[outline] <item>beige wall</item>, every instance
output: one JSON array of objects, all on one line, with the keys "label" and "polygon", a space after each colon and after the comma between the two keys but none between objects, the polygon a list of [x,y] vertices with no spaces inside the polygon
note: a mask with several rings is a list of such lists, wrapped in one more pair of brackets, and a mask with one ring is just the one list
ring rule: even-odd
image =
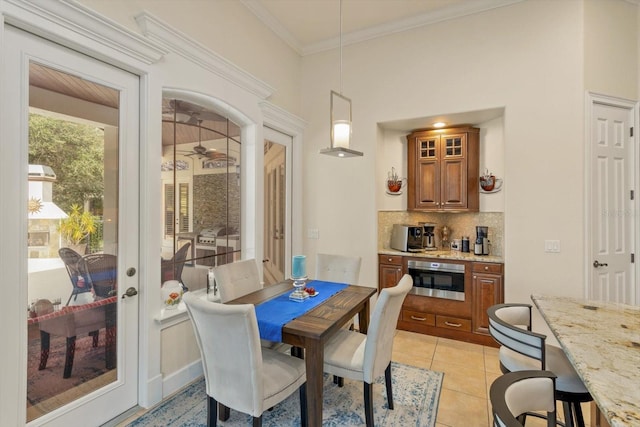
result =
[{"label": "beige wall", "polygon": [[[303,61],[303,117],[310,122],[306,134],[304,227],[319,229],[320,240],[307,240],[306,253],[336,251],[363,256],[361,283],[376,284],[376,215],[381,177],[376,165],[383,152],[376,152],[382,133],[376,123],[434,115],[504,107],[504,244],[506,267],[506,297],[508,301],[528,301],[532,292],[581,295],[584,286],[582,250],[583,236],[583,62],[583,13],[581,1],[527,1],[510,6],[346,47],[343,53],[343,93],[353,99],[354,123],[353,149],[364,151],[364,157],[342,160],[317,155],[318,150],[329,145],[328,114],[328,94],[339,85],[339,58],[336,51],[305,57]],[[560,239],[562,246],[561,254],[544,254],[544,239]]]},{"label": "beige wall", "polygon": [[585,80],[585,88],[590,91],[630,99],[636,98],[638,93],[638,18],[638,7],[630,2],[618,1],[586,0],[584,4]]},{"label": "beige wall", "polygon": [[300,115],[299,85],[300,81],[300,58],[290,47],[267,28],[239,1],[166,0],[80,0],[80,2],[137,33],[141,32],[134,18],[139,12],[146,11],[230,61],[237,66],[267,83],[277,89],[269,101],[294,114]]}]

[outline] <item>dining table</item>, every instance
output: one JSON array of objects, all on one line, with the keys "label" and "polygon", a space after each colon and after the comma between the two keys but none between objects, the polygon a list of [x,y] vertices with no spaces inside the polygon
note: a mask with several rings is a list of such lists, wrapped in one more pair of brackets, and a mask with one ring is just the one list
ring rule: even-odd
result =
[{"label": "dining table", "polygon": [[578,298],[532,295],[532,300],[592,396],[596,405],[592,411],[592,425],[598,425],[601,413],[611,427],[640,427],[640,306],[589,300]]},{"label": "dining table", "polygon": [[[281,342],[291,345],[293,349],[304,349],[297,354],[304,357],[306,369],[306,390],[308,426],[313,427],[322,427],[323,385],[323,368],[324,346],[328,339],[332,336],[341,328],[351,321],[354,316],[358,314],[359,332],[366,334],[370,315],[370,298],[378,291],[374,288],[363,286],[345,284],[328,298],[291,320],[283,324],[279,333]],[[285,296],[293,291],[292,280],[286,280],[279,283],[271,285],[228,302],[225,304],[256,304],[256,315],[258,319],[258,325],[261,330],[261,338],[263,333],[261,325],[270,312],[262,312],[258,309],[261,304]],[[323,293],[322,282],[309,281],[308,286],[314,286],[318,292]],[[290,304],[299,304],[302,308],[306,303],[311,307],[312,297],[298,303],[291,300]]]}]

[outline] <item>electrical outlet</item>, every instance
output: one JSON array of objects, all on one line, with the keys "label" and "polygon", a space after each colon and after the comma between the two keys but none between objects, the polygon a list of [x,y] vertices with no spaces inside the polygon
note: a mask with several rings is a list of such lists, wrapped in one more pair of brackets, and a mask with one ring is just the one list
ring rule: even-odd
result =
[{"label": "electrical outlet", "polygon": [[308,239],[319,239],[319,229],[309,228],[307,234]]},{"label": "electrical outlet", "polygon": [[545,252],[550,253],[560,253],[560,240],[545,240]]}]

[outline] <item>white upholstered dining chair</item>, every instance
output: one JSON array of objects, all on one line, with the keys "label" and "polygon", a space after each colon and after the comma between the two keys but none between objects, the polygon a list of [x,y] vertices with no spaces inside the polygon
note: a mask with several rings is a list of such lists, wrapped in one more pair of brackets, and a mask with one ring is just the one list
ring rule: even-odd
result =
[{"label": "white upholstered dining chair", "polygon": [[213,271],[214,276],[220,295],[221,304],[261,289],[263,285],[260,280],[257,263],[255,259],[248,259],[225,264],[215,267]]},{"label": "white upholstered dining chair", "polygon": [[372,385],[375,379],[384,374],[385,379],[388,405],[389,409],[393,409],[393,404],[391,370],[391,360],[394,335],[403,301],[413,285],[413,278],[406,273],[395,287],[384,288],[380,293],[373,312],[367,334],[341,329],[325,344],[324,357],[324,371],[335,376],[342,377],[363,382],[366,426],[373,427],[373,406]]},{"label": "white upholstered dining chair", "polygon": [[503,373],[527,370],[548,370],[556,374],[555,389],[555,398],[563,403],[563,409],[566,427],[585,426],[580,403],[594,400],[561,348],[546,343],[546,336],[532,331],[531,310],[531,305],[527,304],[510,303],[493,305],[487,311],[489,319],[489,331],[491,335],[501,346],[499,352],[500,367]]},{"label": "white upholstered dining chair", "polygon": [[304,361],[283,353],[261,347],[255,309],[252,304],[227,305],[203,300],[188,291],[183,298],[192,323],[201,355],[208,399],[208,427],[217,426],[218,403],[224,406],[220,419],[225,420],[228,416],[227,407],[253,416],[253,427],[261,426],[263,412],[279,403],[299,389],[300,397],[301,425],[306,427],[306,374]]},{"label": "white upholstered dining chair", "polygon": [[556,402],[554,394],[556,376],[549,371],[532,370],[534,371],[522,371],[507,373],[497,378],[490,387],[490,398],[493,416],[493,427],[524,427],[525,413],[538,412],[546,412],[547,427],[554,427],[556,423]]},{"label": "white upholstered dining chair", "polygon": [[361,263],[361,257],[356,257],[340,255],[318,253],[316,256],[316,273],[314,278],[317,280],[341,283],[345,283],[353,285],[358,283]]}]

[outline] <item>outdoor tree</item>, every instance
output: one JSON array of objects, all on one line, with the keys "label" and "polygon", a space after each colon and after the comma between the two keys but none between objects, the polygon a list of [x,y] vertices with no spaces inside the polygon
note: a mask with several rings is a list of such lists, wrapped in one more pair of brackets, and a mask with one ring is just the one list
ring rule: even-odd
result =
[{"label": "outdoor tree", "polygon": [[93,200],[101,201],[104,189],[104,143],[103,130],[97,127],[84,124],[80,124],[35,114],[30,114],[29,129],[29,163],[50,166],[56,174],[57,180],[53,187],[53,202],[66,212],[70,212],[74,204],[82,206],[86,201]]}]

